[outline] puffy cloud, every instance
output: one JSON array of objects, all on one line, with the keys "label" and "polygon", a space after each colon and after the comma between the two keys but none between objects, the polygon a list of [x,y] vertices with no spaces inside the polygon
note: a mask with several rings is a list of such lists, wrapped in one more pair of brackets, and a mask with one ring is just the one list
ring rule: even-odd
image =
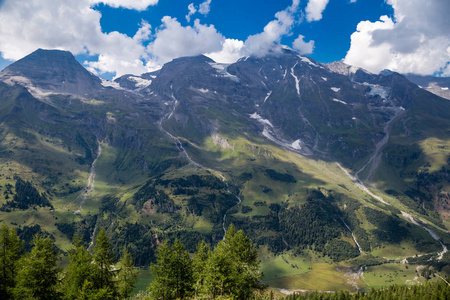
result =
[{"label": "puffy cloud", "polygon": [[299,3],[299,0],[294,0],[291,6],[286,9],[275,14],[276,19],[268,23],[264,28],[263,32],[255,35],[249,36],[245,42],[246,49],[254,55],[259,56],[264,56],[273,51],[277,51],[275,50],[279,48],[274,49],[274,43],[279,43],[282,37],[291,33],[291,30],[295,22],[295,14],[297,11]]},{"label": "puffy cloud", "polygon": [[299,54],[305,55],[313,53],[314,47],[314,41],[312,40],[308,42],[306,42],[304,41],[304,37],[303,35],[299,35],[297,39],[293,41],[293,48],[298,51],[301,53]]},{"label": "puffy cloud", "polygon": [[210,10],[210,5],[212,0],[206,0],[205,2],[201,3],[199,7],[198,12],[204,15],[205,15],[209,14]]},{"label": "puffy cloud", "polygon": [[394,8],[394,19],[383,15],[378,22],[363,21],[358,24],[356,32],[352,34],[350,48],[345,58],[346,63],[362,67],[374,72],[378,72],[386,68],[403,73],[432,74],[438,72],[449,75],[450,49],[450,20],[447,15],[450,10],[450,1],[429,0],[425,3],[420,0],[386,0]]},{"label": "puffy cloud", "polygon": [[389,60],[390,52],[389,54],[390,46],[387,44],[380,44],[377,46],[371,46],[373,41],[372,37],[373,31],[380,29],[391,29],[395,26],[391,19],[386,16],[382,16],[379,21],[375,22],[365,21],[359,23],[357,27],[357,31],[351,35],[351,47],[346,56],[344,61],[349,64],[362,67],[373,72],[379,72],[385,68],[385,63]]},{"label": "puffy cloud", "polygon": [[225,41],[225,37],[218,32],[213,25],[202,25],[198,19],[194,21],[194,27],[188,26],[184,27],[174,18],[166,16],[162,20],[162,25],[157,30],[153,41],[151,41],[147,47],[148,53],[151,53],[151,60],[157,64],[162,64],[180,56],[189,56],[198,55],[204,53],[218,52],[222,50],[222,46]]},{"label": "puffy cloud", "polygon": [[150,66],[146,67],[142,60],[138,59],[132,60],[122,60],[113,55],[105,54],[100,54],[98,60],[99,61],[87,62],[86,60],[85,64],[88,70],[97,75],[105,73],[115,73],[117,77],[126,74],[141,74],[151,70]]},{"label": "puffy cloud", "polygon": [[212,0],[206,0],[197,7],[195,7],[193,3],[189,4],[188,9],[188,15],[186,15],[186,19],[189,23],[190,22],[191,16],[198,12],[203,15],[205,15],[209,14],[210,10],[210,5]]},{"label": "puffy cloud", "polygon": [[235,63],[238,59],[242,57],[245,52],[244,42],[239,40],[233,39],[225,39],[222,45],[222,49],[218,52],[206,53],[205,55],[209,57],[215,61],[221,63]]},{"label": "puffy cloud", "polygon": [[138,30],[133,38],[136,42],[143,42],[149,40],[151,35],[151,26],[147,21],[143,20],[142,21]]},{"label": "puffy cloud", "polygon": [[[191,26],[183,26],[174,18],[167,16],[162,19],[162,25],[154,29],[144,19],[133,37],[117,32],[103,33],[100,23],[101,14],[91,7],[96,3],[103,3],[116,7],[127,7],[137,9],[145,9],[148,5],[157,4],[156,0],[139,1],[85,0],[3,0],[0,12],[0,51],[4,59],[17,60],[39,48],[68,50],[75,54],[84,54],[99,58],[95,61],[86,61],[85,65],[95,74],[112,73],[117,77],[127,73],[138,74],[152,70],[177,57],[205,54],[219,62],[230,63],[245,55],[252,54],[262,56],[275,50],[274,43],[279,43],[282,37],[290,34],[296,19],[299,4],[299,0],[293,0],[292,5],[275,15],[276,19],[266,25],[263,32],[249,37],[245,42],[226,38],[212,25],[201,24],[197,18]],[[196,8],[193,4],[189,6],[190,12],[207,14],[210,9],[211,0],[206,0]],[[314,41],[306,43],[299,37],[295,44],[304,53],[312,51]]]},{"label": "puffy cloud", "polygon": [[[68,50],[75,54],[101,55],[98,64],[91,63],[91,67],[97,68],[97,73],[110,72],[115,72],[119,75],[130,72],[142,73],[148,70],[142,64],[137,63],[147,55],[142,42],[149,37],[150,28],[148,23],[143,22],[135,37],[132,38],[118,32],[103,33],[100,24],[101,13],[91,8],[91,0],[79,0],[75,1],[67,0],[6,0],[0,10],[0,50],[4,59],[17,60],[39,48]],[[125,67],[130,65],[130,71]]]},{"label": "puffy cloud", "polygon": [[130,9],[142,11],[147,9],[150,6],[156,5],[158,2],[158,0],[90,0],[91,4],[97,4],[102,3],[109,6],[116,8],[120,7]]},{"label": "puffy cloud", "polygon": [[329,1],[330,0],[309,0],[309,1],[305,9],[306,15],[306,19],[308,22],[317,21],[322,19],[322,13],[325,9]]},{"label": "puffy cloud", "polygon": [[186,19],[189,23],[190,21],[190,17],[197,12],[197,10],[194,5],[193,3],[192,3],[188,5],[188,15],[186,15]]},{"label": "puffy cloud", "polygon": [[[0,13],[1,24],[0,29],[0,50],[4,59],[17,60],[39,48],[68,50],[75,54],[85,54],[98,57],[97,61],[85,62],[89,70],[97,74],[114,73],[117,77],[127,73],[138,74],[154,69],[176,57],[213,53],[225,60],[229,60],[236,56],[239,51],[239,43],[228,41],[211,25],[203,25],[197,19],[192,26],[183,27],[176,19],[167,16],[162,19],[162,24],[152,35],[152,28],[148,22],[142,21],[138,30],[133,38],[118,32],[103,33],[100,24],[101,14],[90,6],[94,3],[104,3],[109,5],[142,9],[152,3],[157,3],[157,1],[113,1],[107,1],[79,0],[75,1],[67,0],[6,0],[1,8]],[[202,11],[206,13],[206,5],[209,9],[210,1],[206,1]]]}]

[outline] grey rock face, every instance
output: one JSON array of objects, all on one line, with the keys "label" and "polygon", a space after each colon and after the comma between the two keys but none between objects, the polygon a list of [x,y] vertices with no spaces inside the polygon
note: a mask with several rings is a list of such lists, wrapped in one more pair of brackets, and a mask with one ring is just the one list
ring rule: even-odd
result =
[{"label": "grey rock face", "polygon": [[423,76],[412,74],[407,74],[406,77],[412,82],[416,84],[420,87],[430,92],[446,99],[450,100],[450,77],[443,77]]},{"label": "grey rock face", "polygon": [[23,83],[24,78],[28,79],[28,83],[46,92],[66,93],[83,96],[87,94],[97,93],[98,90],[102,88],[101,81],[98,77],[89,72],[77,62],[75,58],[70,52],[57,50],[47,50],[39,49],[34,52],[9,66],[0,73],[0,80],[21,83]]}]

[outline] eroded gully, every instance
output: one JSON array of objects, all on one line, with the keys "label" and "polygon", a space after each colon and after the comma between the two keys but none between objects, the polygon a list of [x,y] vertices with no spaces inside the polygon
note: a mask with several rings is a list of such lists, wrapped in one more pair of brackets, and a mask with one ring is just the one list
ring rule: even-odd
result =
[{"label": "eroded gully", "polygon": [[97,161],[101,154],[102,149],[100,141],[97,139],[98,148],[97,151],[97,155],[90,167],[90,170],[86,187],[83,190],[81,196],[81,202],[80,202],[78,210],[74,211],[75,214],[79,214],[82,210],[85,203],[89,194],[89,193],[93,191],[95,186],[95,176],[96,174],[95,165]]}]

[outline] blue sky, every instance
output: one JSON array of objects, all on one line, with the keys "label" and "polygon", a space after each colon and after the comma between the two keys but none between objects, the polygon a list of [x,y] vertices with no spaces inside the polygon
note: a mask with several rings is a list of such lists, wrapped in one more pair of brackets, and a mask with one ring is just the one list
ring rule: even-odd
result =
[{"label": "blue sky", "polygon": [[[349,0],[331,0],[323,12],[323,17],[320,21],[310,22],[301,22],[293,28],[291,34],[282,38],[281,43],[290,46],[297,36],[302,33],[307,39],[315,40],[315,51],[309,56],[321,62],[330,62],[343,59],[350,46],[350,36],[355,30],[358,23],[363,20],[376,21],[383,15],[392,15],[393,11],[391,6],[380,0],[362,0],[351,4]],[[292,0],[248,0],[244,1],[212,0],[210,6],[210,12],[206,16],[197,13],[192,18],[199,18],[203,23],[214,24],[217,30],[228,38],[244,40],[249,36],[261,32],[265,25],[274,19],[275,13],[284,9],[292,4]],[[161,25],[161,18],[167,15],[177,18],[184,25],[190,25],[185,18],[188,12],[187,8],[190,3],[199,4],[204,1],[182,0],[173,0],[169,1],[160,1],[156,7],[150,7],[147,11],[141,12],[124,9],[115,9],[103,4],[95,6],[102,14],[101,25],[104,32],[118,31],[133,36],[136,32],[142,19],[146,20],[155,28]],[[304,9],[308,3],[305,1],[299,5]],[[301,19],[301,11],[297,15]]]},{"label": "blue sky", "polygon": [[205,54],[220,62],[229,63],[242,56],[251,55],[262,56],[274,53],[273,45],[279,43],[290,47],[320,62],[343,60],[347,63],[365,68],[375,73],[386,68],[405,73],[450,75],[450,23],[447,19],[447,14],[450,10],[450,0],[427,0],[427,6],[420,0],[200,0],[58,0],[1,0],[0,5],[0,69],[38,48],[51,48],[68,50],[75,54],[78,60],[92,72],[109,79],[128,73],[137,74],[156,69],[175,57]]}]

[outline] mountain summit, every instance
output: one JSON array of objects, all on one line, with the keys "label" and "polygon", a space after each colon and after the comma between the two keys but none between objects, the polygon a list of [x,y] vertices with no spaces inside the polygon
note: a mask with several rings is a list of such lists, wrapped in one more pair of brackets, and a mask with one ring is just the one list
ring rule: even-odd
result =
[{"label": "mountain summit", "polygon": [[0,79],[7,82],[27,84],[46,92],[73,94],[82,96],[88,93],[95,92],[102,87],[100,79],[86,70],[75,58],[69,51],[39,49],[7,67],[0,73]]}]

